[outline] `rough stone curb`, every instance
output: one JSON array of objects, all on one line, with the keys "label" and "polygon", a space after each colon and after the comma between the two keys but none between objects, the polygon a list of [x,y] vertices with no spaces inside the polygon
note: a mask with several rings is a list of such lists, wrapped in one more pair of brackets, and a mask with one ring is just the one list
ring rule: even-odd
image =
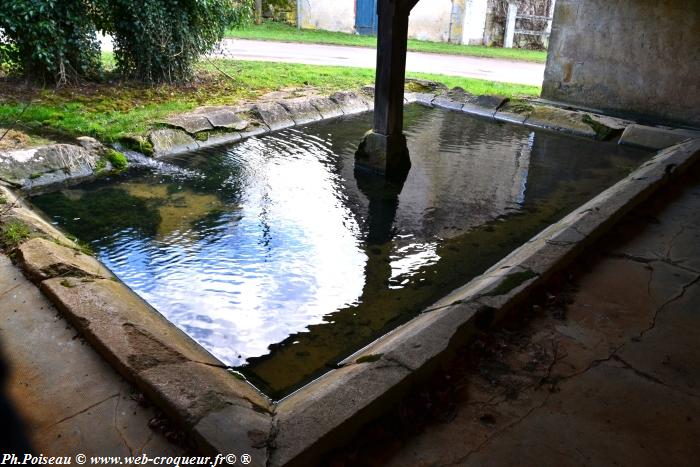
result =
[{"label": "rough stone curb", "polygon": [[2,219],[19,219],[30,227],[33,236],[14,249],[16,261],[27,277],[35,283],[65,317],[110,365],[147,395],[149,399],[192,434],[204,453],[249,453],[253,458],[251,465],[266,466],[268,440],[273,433],[272,417],[273,407],[269,400],[250,384],[234,374],[223,364],[134,293],[95,258],[80,252],[78,246],[32,210],[29,205],[9,190],[0,185],[0,190],[11,207]]},{"label": "rough stone curb", "polygon": [[[317,97],[284,99],[279,101],[255,104],[245,107],[219,107],[208,109],[197,109],[189,113],[170,117],[163,122],[171,127],[154,130],[149,134],[149,140],[153,146],[156,158],[173,156],[198,150],[232,143],[254,136],[258,136],[303,124],[371,111],[374,106],[373,101],[361,92],[341,91],[327,97]],[[247,122],[247,127],[233,130],[231,126],[232,122]],[[199,135],[206,135],[207,139],[203,141],[195,139]]]},{"label": "rough stone curb", "polygon": [[623,216],[700,159],[700,138],[680,144],[662,151],[627,177],[539,234],[480,276],[437,302],[411,321],[387,334],[342,362],[340,368],[325,375],[278,403],[275,413],[277,433],[270,459],[270,466],[310,465],[319,460],[325,451],[344,442],[365,423],[376,416],[418,379],[427,375],[457,347],[468,342],[478,329],[486,328],[497,322],[553,274],[565,267]]}]

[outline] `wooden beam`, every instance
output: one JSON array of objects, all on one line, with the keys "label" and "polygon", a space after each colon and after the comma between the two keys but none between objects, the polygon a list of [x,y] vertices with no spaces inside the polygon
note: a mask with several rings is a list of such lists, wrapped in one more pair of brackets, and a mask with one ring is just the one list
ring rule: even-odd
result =
[{"label": "wooden beam", "polygon": [[380,0],[378,4],[379,27],[378,32],[377,69],[375,87],[375,102],[374,131],[379,134],[389,136],[402,134],[403,126],[403,97],[404,93],[409,13],[416,1],[412,0]]}]

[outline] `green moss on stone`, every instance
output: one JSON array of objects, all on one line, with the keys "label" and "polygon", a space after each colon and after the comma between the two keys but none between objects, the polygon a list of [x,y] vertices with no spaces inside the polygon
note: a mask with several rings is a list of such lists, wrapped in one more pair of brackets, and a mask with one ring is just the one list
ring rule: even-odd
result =
[{"label": "green moss on stone", "polygon": [[596,135],[596,139],[603,141],[608,139],[616,131],[611,128],[595,120],[589,115],[585,114],[582,118],[582,122],[588,125],[595,131]]},{"label": "green moss on stone", "polygon": [[120,172],[126,169],[128,165],[128,161],[125,155],[118,151],[112,149],[108,149],[105,154],[105,158],[109,161],[115,171]]},{"label": "green moss on stone", "polygon": [[371,355],[366,355],[358,358],[355,362],[359,364],[366,363],[372,363],[377,361],[380,360],[383,354],[369,354]]}]

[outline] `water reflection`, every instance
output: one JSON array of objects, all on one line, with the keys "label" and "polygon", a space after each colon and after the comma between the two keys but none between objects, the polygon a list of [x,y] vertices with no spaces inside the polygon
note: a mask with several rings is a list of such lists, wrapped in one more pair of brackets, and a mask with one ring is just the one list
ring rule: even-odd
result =
[{"label": "water reflection", "polygon": [[323,371],[349,353],[414,315],[417,311],[484,270],[534,234],[619,179],[648,155],[618,147],[469,118],[459,113],[413,106],[406,109],[406,133],[413,167],[404,180],[388,181],[376,176],[354,172],[354,147],[372,120],[367,114],[246,140],[231,147],[179,156],[167,162],[183,169],[163,173],[156,168],[34,199],[35,203],[71,233],[92,244],[101,259],[134,290],[223,361],[241,369],[272,396],[279,396]]}]

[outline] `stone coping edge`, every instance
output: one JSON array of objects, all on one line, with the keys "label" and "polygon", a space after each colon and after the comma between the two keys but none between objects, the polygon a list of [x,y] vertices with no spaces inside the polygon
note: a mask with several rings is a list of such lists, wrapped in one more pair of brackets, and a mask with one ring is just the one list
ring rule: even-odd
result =
[{"label": "stone coping edge", "polygon": [[700,159],[700,138],[681,143],[658,153],[627,177],[543,231],[480,276],[437,302],[411,321],[388,333],[342,362],[339,368],[326,374],[279,402],[275,411],[275,435],[269,466],[299,466],[312,465],[320,460],[325,452],[347,441],[366,423],[386,410],[413,384],[431,374],[439,364],[452,356],[455,349],[468,343],[478,330],[488,328],[503,318],[555,273],[566,267],[592,243],[608,231],[623,216],[646,200],[655,192],[679,176]]},{"label": "stone coping edge", "polygon": [[0,192],[6,201],[0,208],[3,222],[19,221],[28,226],[31,233],[29,238],[10,252],[11,257],[29,279],[36,284],[62,314],[109,364],[194,437],[199,447],[204,453],[250,453],[254,461],[251,465],[266,466],[268,440],[273,433],[272,414],[274,409],[270,400],[240,376],[233,372],[116,278],[99,260],[81,251],[80,246],[44,219],[28,203],[7,187],[0,185]]}]

